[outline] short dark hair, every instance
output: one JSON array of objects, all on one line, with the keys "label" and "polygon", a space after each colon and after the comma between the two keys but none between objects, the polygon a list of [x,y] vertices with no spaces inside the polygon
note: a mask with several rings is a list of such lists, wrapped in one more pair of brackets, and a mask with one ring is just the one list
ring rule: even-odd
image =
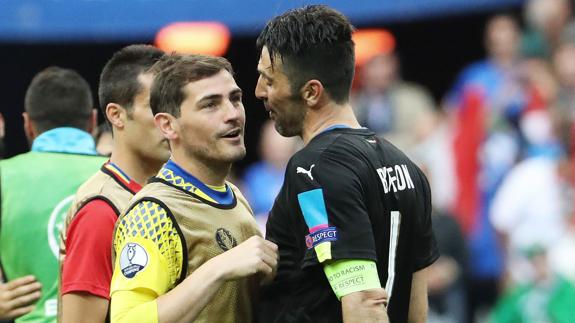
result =
[{"label": "short dark hair", "polygon": [[87,130],[92,113],[93,103],[92,93],[89,84],[80,74],[73,70],[53,66],[45,69],[38,73],[33,79],[26,92],[25,99],[25,110],[30,118],[34,122],[38,132],[41,133],[57,127],[72,127]]},{"label": "short dark hair", "polygon": [[155,46],[139,44],[125,47],[114,54],[104,67],[101,73],[98,93],[100,106],[104,115],[106,115],[106,106],[110,103],[115,103],[123,106],[130,113],[135,96],[142,90],[140,82],[138,80],[139,75],[146,72],[158,60],[166,54]]},{"label": "short dark hair", "polygon": [[[163,112],[168,113],[178,118],[180,115],[180,107],[186,97],[183,89],[188,83],[193,82],[213,76],[224,70],[233,75],[233,70],[231,64],[225,58],[212,56],[198,55],[186,55],[184,56],[171,56],[159,61],[158,65],[164,64],[165,68],[161,69],[154,78],[150,96],[150,104],[152,112],[155,114]],[[156,66],[151,70],[159,70]]]},{"label": "short dark hair", "polygon": [[155,78],[160,72],[169,67],[178,61],[182,59],[183,55],[179,54],[175,52],[173,52],[165,55],[158,59],[155,64],[148,69],[147,72],[152,74]]},{"label": "short dark hair", "polygon": [[291,10],[270,20],[257,39],[257,45],[260,50],[265,46],[269,53],[273,67],[273,60],[276,55],[282,59],[283,72],[289,77],[292,92],[297,92],[308,80],[315,79],[320,81],[332,99],[338,103],[342,103],[348,100],[354,73],[355,59],[352,35],[354,28],[344,15],[335,10],[323,5],[313,5]]}]

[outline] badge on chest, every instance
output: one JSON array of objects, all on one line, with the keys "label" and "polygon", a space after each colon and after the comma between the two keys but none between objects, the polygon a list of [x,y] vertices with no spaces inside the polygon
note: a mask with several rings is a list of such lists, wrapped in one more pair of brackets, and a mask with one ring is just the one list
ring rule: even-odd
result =
[{"label": "badge on chest", "polygon": [[237,241],[231,233],[227,229],[223,228],[220,228],[216,230],[215,237],[217,243],[220,248],[224,251],[230,250],[232,248],[236,246],[237,246]]}]

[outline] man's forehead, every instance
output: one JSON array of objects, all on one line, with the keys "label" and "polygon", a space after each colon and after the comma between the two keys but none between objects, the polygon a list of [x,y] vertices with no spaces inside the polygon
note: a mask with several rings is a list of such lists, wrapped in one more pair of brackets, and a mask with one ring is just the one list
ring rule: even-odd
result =
[{"label": "man's forehead", "polygon": [[236,83],[232,75],[226,70],[223,70],[218,73],[212,76],[188,83],[184,88],[187,93],[192,96],[195,96],[197,101],[198,100],[207,95],[221,95],[225,96],[239,88]]},{"label": "man's forehead", "polygon": [[271,68],[271,62],[269,54],[266,47],[263,47],[262,51],[261,51],[258,63],[258,69],[267,69]]},{"label": "man's forehead", "polygon": [[271,73],[275,70],[281,71],[282,59],[282,58],[278,53],[274,53],[273,58],[273,62],[272,60],[268,50],[264,45],[261,52],[260,57],[258,64],[258,70]]}]

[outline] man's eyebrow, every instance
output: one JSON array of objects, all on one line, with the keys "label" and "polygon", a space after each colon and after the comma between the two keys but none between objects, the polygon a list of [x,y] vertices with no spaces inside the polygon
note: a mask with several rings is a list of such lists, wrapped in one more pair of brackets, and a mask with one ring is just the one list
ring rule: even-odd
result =
[{"label": "man's eyebrow", "polygon": [[230,90],[229,96],[240,94],[241,96],[243,93],[243,92],[240,88],[237,88],[233,89],[231,92]]},{"label": "man's eyebrow", "polygon": [[199,99],[198,102],[204,101],[207,100],[218,100],[222,98],[222,95],[218,94],[209,94]]},{"label": "man's eyebrow", "polygon": [[272,79],[271,75],[262,68],[258,67],[257,70],[259,74],[268,79]]}]

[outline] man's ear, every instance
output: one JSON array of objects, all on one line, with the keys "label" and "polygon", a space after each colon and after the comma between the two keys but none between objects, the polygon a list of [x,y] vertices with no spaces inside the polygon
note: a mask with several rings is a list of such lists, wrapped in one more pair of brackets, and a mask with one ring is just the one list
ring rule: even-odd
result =
[{"label": "man's ear", "polygon": [[127,118],[127,112],[125,108],[118,104],[114,103],[109,103],[106,107],[105,113],[107,118],[111,124],[113,128],[124,129]]},{"label": "man's ear", "polygon": [[39,134],[37,130],[33,120],[32,120],[27,112],[23,112],[22,116],[23,116],[25,134],[29,142],[32,143],[32,142]]},{"label": "man's ear", "polygon": [[160,112],[162,113],[157,113],[154,117],[154,122],[156,126],[161,132],[165,138],[171,141],[178,139],[179,125],[178,120],[172,115],[168,113]]},{"label": "man's ear", "polygon": [[313,79],[305,83],[300,92],[302,98],[308,107],[313,107],[317,106],[321,99],[324,92],[324,88],[322,83],[319,80]]}]

